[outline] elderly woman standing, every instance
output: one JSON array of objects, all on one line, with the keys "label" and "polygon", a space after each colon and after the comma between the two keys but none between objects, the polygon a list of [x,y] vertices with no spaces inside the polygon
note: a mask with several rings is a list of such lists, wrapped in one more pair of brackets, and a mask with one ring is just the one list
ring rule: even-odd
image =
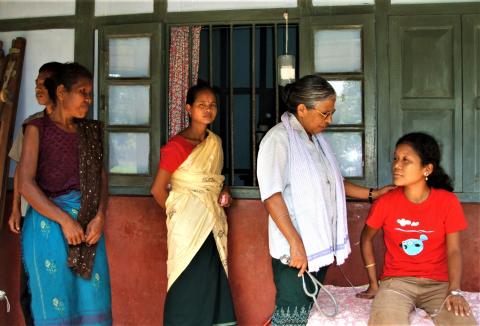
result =
[{"label": "elderly woman standing", "polygon": [[[343,179],[333,153],[322,134],[331,122],[335,109],[336,94],[332,86],[324,79],[318,75],[309,75],[285,87],[283,96],[289,111],[283,114],[280,122],[268,132],[260,144],[257,174],[262,200],[270,216],[269,223],[269,244],[276,290],[276,305],[271,321],[272,325],[306,325],[312,304],[311,299],[304,293],[300,276],[308,269],[322,283],[329,265],[336,260],[337,264],[342,264],[350,253],[347,223],[346,196],[373,200],[391,188],[387,187],[376,190],[355,185]],[[289,264],[285,265],[279,260],[283,256],[289,256]]]}]

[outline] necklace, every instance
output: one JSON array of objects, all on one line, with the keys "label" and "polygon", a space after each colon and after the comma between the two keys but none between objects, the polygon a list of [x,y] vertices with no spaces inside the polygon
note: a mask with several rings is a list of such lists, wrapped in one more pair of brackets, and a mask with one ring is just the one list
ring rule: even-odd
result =
[{"label": "necklace", "polygon": [[430,188],[427,188],[427,192],[426,190],[419,198],[409,198],[407,197],[410,201],[416,204],[417,204],[421,203],[427,199],[430,193]]}]

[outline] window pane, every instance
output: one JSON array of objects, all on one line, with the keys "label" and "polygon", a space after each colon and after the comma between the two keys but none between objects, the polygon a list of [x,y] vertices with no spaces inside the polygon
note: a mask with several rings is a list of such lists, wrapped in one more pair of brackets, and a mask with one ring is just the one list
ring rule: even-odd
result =
[{"label": "window pane", "polygon": [[312,5],[315,6],[335,6],[354,5],[372,5],[374,4],[374,0],[312,0]]},{"label": "window pane", "polygon": [[221,27],[213,27],[212,34],[212,56],[213,86],[222,89],[230,87],[230,70],[225,68],[230,67],[230,53],[229,49],[230,37],[230,32],[229,28],[220,26]]},{"label": "window pane", "polygon": [[121,85],[123,86],[109,86],[109,109],[108,113],[110,125],[145,125],[149,123],[150,119],[150,87],[142,85],[128,86]]},{"label": "window pane", "polygon": [[150,76],[150,38],[146,37],[136,38],[113,38],[109,40],[109,77],[114,78],[122,78],[136,77],[138,78]]},{"label": "window pane", "polygon": [[338,72],[359,72],[362,70],[361,57],[361,29],[338,29],[336,30],[320,30],[315,32],[314,39],[314,58],[315,72],[331,73]]},{"label": "window pane", "polygon": [[110,132],[109,137],[109,173],[128,174],[149,174],[149,151],[150,147],[149,134],[147,133]]},{"label": "window pane", "polygon": [[153,13],[154,9],[154,0],[141,0],[129,1],[107,0],[95,0],[95,16],[102,16],[117,15],[130,14],[149,13]]},{"label": "window pane", "polygon": [[233,41],[234,39],[233,48],[233,87],[238,87],[249,88],[251,84],[251,34],[252,34],[250,26],[240,26],[234,28],[233,35]]},{"label": "window pane", "polygon": [[363,177],[363,153],[362,132],[325,132],[324,134],[329,144],[336,156],[337,162],[340,166],[341,173],[345,177]]},{"label": "window pane", "polygon": [[235,95],[234,98],[234,149],[234,186],[252,186],[253,180],[251,161],[251,150],[252,146],[251,139],[251,95]]},{"label": "window pane", "polygon": [[256,94],[256,131],[257,153],[258,151],[258,147],[262,139],[267,132],[271,128],[276,125],[275,112],[275,94],[273,89],[271,94]]},{"label": "window pane", "polygon": [[75,0],[47,1],[40,1],[38,0],[34,1],[4,0],[0,0],[0,19],[28,18],[33,17],[42,17],[75,15]]},{"label": "window pane", "polygon": [[170,12],[202,11],[213,10],[228,10],[251,9],[283,8],[288,8],[297,7],[297,0],[272,0],[250,1],[237,1],[215,0],[167,0],[167,11]]},{"label": "window pane", "polygon": [[[274,34],[274,30],[272,26],[256,26],[255,31],[255,70],[256,74],[255,79],[256,88],[275,88],[275,83],[274,65],[275,55],[273,50]],[[289,35],[293,37],[294,32]]]},{"label": "window pane", "polygon": [[331,80],[330,83],[334,88],[337,95],[335,107],[336,107],[336,111],[333,117],[333,124],[362,124],[362,81],[346,80]]}]

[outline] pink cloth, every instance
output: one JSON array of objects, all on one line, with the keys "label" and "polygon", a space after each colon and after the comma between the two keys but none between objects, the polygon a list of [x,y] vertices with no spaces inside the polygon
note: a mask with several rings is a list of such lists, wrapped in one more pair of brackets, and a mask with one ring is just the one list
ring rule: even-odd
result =
[{"label": "pink cloth", "polygon": [[[367,325],[370,311],[370,306],[373,300],[360,299],[355,297],[355,290],[350,287],[338,287],[327,285],[326,287],[335,297],[339,306],[339,313],[334,317],[330,318],[326,317],[320,312],[314,306],[309,317],[308,325],[313,326],[325,325],[340,326],[360,326]],[[410,321],[411,325],[420,326],[434,326],[433,322],[424,310],[418,309],[410,314]],[[464,292],[474,315],[480,324],[480,292]],[[333,305],[328,299],[326,294],[322,291],[319,296],[318,301],[321,307],[327,312],[333,312]],[[363,291],[367,286],[357,287],[357,291]]]}]

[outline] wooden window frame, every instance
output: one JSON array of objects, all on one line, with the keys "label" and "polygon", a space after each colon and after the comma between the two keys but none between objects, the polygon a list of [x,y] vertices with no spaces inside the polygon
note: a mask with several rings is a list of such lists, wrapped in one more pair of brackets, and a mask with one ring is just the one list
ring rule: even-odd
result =
[{"label": "wooden window frame", "polygon": [[[163,69],[160,64],[162,56],[160,49],[161,39],[161,26],[155,23],[141,24],[106,26],[99,30],[99,74],[98,78],[99,88],[99,119],[105,122],[105,136],[104,140],[105,154],[105,164],[108,173],[109,159],[109,134],[115,132],[131,132],[135,133],[145,132],[149,134],[150,143],[148,163],[149,171],[145,174],[129,174],[109,173],[109,190],[111,194],[125,194],[146,195],[150,194],[150,188],[156,173],[159,156],[161,126],[160,119],[161,113],[162,83]],[[131,38],[134,37],[150,37],[150,68],[149,77],[143,78],[108,78],[108,50],[109,40],[113,38]],[[108,125],[109,106],[108,89],[112,85],[132,85],[150,85],[150,120],[148,125]]]},{"label": "wooden window frame", "polygon": [[361,15],[352,15],[321,17],[317,16],[304,18],[300,20],[300,49],[307,49],[300,52],[300,62],[304,63],[300,66],[300,75],[304,76],[315,72],[314,63],[314,31],[321,30],[361,29],[362,45],[361,53],[362,61],[362,71],[358,73],[319,73],[328,80],[358,80],[362,81],[362,123],[354,125],[332,125],[324,132],[361,132],[363,136],[363,177],[350,177],[346,179],[351,180],[357,184],[370,187],[377,185],[377,167],[375,158],[377,153],[376,140],[376,134],[377,130],[376,117],[377,113],[375,96],[376,88],[375,63],[375,32],[374,25],[375,17],[371,14],[365,14]]}]

